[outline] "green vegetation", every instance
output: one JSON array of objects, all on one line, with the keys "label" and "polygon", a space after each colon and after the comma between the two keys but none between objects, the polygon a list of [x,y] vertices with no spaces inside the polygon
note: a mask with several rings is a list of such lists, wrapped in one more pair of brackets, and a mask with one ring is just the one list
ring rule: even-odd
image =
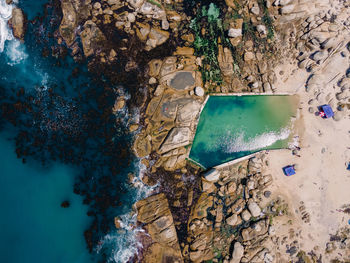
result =
[{"label": "green vegetation", "polygon": [[204,83],[208,82],[215,85],[219,85],[223,82],[219,65],[218,58],[217,60],[218,52],[218,44],[219,38],[222,45],[225,47],[233,48],[229,40],[225,36],[223,24],[222,20],[220,17],[220,10],[214,3],[210,3],[209,8],[207,6],[203,6],[199,9],[195,18],[191,22],[190,27],[194,32],[195,36],[195,40],[193,45],[195,50],[195,55],[203,58],[202,62],[202,66],[200,69]]},{"label": "green vegetation", "polygon": [[162,5],[158,2],[154,0],[147,0],[148,3],[155,5],[160,8],[162,8]]},{"label": "green vegetation", "polygon": [[267,39],[273,39],[274,35],[274,32],[273,21],[269,14],[266,3],[266,0],[258,0],[258,3],[260,7],[263,11],[264,16],[263,14],[262,20],[265,25],[267,29]]}]

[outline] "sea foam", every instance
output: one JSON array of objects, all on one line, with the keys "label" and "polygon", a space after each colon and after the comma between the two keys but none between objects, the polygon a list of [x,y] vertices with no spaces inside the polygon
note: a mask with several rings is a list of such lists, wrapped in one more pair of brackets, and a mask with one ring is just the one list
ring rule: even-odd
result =
[{"label": "sea foam", "polygon": [[[12,10],[14,6],[13,4],[8,5],[5,0],[0,0],[0,53],[4,52],[5,46],[5,41],[10,41],[6,48],[6,55],[8,59],[8,64],[12,66],[18,64],[22,61],[26,59],[28,56],[26,53],[24,44],[19,43],[21,42],[13,37],[12,30],[8,27],[8,22],[12,15]],[[19,1],[12,1],[16,4]]]},{"label": "sea foam", "polygon": [[245,134],[241,133],[236,136],[228,135],[221,140],[220,145],[224,152],[231,153],[247,151],[254,151],[268,147],[272,145],[278,141],[287,139],[291,133],[291,129],[289,127],[285,127],[278,132],[267,132],[250,139],[245,139]]},{"label": "sea foam", "polygon": [[[123,263],[127,262],[134,257],[138,257],[138,252],[143,248],[142,244],[140,240],[140,234],[147,235],[144,230],[140,227],[136,227],[137,221],[137,214],[132,212],[126,213],[120,216],[118,216],[120,224],[120,229],[118,230],[112,231],[101,239],[99,245],[96,249],[97,253],[99,253],[104,249],[110,250],[110,256],[107,262],[114,263]],[[139,174],[133,178],[131,182],[134,188],[135,192],[133,196],[133,201],[134,203],[148,196],[155,191],[158,186],[157,184],[153,186],[149,186],[143,183],[142,178],[144,176],[146,169],[145,165],[142,164],[139,158],[135,173]]]},{"label": "sea foam", "polygon": [[3,52],[5,43],[7,40],[11,40],[14,39],[13,35],[11,31],[8,26],[8,20],[11,18],[12,14],[13,5],[8,5],[6,4],[6,0],[0,0],[0,53]]}]

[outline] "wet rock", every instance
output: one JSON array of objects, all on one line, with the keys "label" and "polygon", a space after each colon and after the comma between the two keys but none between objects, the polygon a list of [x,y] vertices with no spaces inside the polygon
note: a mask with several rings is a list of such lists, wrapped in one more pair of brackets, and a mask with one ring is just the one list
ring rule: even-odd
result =
[{"label": "wet rock", "polygon": [[61,207],[64,208],[68,208],[70,206],[70,202],[66,200],[67,201],[63,201],[61,204]]},{"label": "wet rock", "polygon": [[24,29],[25,18],[23,12],[20,8],[14,7],[12,10],[12,16],[10,20],[9,19],[9,24],[13,31],[13,34],[16,38],[22,40],[20,41],[24,41],[25,27]]},{"label": "wet rock", "polygon": [[144,226],[153,242],[153,243],[145,252],[145,262],[166,262],[167,260],[171,260],[171,262],[183,262],[176,231],[172,215],[169,208],[168,202],[164,194],[158,194],[139,201],[135,205],[137,212],[137,220],[146,225]]},{"label": "wet rock", "polygon": [[176,72],[169,82],[169,86],[177,90],[186,90],[192,88],[195,83],[195,79],[192,72],[186,71],[178,71],[180,72]]},{"label": "wet rock", "polygon": [[121,227],[121,222],[119,218],[117,217],[115,217],[114,220],[114,224],[116,228],[116,229],[120,229]]}]

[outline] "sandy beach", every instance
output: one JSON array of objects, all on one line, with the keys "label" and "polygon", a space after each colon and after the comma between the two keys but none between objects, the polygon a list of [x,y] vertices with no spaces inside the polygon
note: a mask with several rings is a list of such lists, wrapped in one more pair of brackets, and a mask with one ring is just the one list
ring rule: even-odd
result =
[{"label": "sandy beach", "polygon": [[[300,125],[298,133],[299,137],[300,157],[293,155],[291,150],[285,150],[271,151],[268,155],[269,162],[268,171],[274,178],[274,193],[287,199],[290,214],[288,219],[291,224],[279,224],[277,233],[281,237],[291,229],[298,234],[292,240],[297,239],[301,249],[307,251],[314,250],[323,255],[326,263],[336,255],[336,250],[332,253],[324,253],[331,236],[336,234],[338,229],[348,224],[350,215],[341,211],[342,206],[350,204],[350,171],[346,170],[346,165],[350,160],[350,120],[348,114],[341,115],[339,122],[332,119],[324,119],[309,111],[310,103],[314,108],[327,103],[332,104],[339,89],[337,84],[343,77],[349,66],[349,51],[344,48],[333,55],[317,73],[320,77],[321,90],[317,92],[307,92],[305,88],[311,73],[299,69],[290,75],[288,71],[296,67],[285,65],[275,71],[277,75],[281,69],[285,71],[287,76],[280,79],[276,89],[281,92],[287,92],[291,94],[298,94],[300,98]],[[296,163],[297,171],[296,175],[288,177],[283,174],[282,167]]]}]

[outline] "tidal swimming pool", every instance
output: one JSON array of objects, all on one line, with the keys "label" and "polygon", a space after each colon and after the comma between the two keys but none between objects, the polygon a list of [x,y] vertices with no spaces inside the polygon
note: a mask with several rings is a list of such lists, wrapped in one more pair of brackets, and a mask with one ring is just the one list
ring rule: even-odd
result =
[{"label": "tidal swimming pool", "polygon": [[248,95],[244,96],[210,96],[201,114],[189,158],[207,168],[212,167],[223,163],[243,157],[262,150],[286,148],[292,137],[294,124],[293,120],[295,119],[298,99],[294,96],[280,95]]}]

